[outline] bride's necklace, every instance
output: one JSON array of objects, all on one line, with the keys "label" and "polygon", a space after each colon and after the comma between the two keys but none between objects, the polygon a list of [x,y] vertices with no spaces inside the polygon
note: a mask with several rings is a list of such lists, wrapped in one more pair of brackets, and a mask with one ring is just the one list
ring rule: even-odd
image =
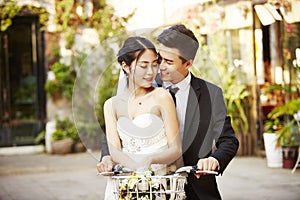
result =
[{"label": "bride's necklace", "polygon": [[134,95],[130,97],[129,96],[129,101],[134,105],[136,105],[141,106],[143,103],[143,97],[135,97]]},{"label": "bride's necklace", "polygon": [[[137,99],[133,99],[134,100],[134,102],[137,102],[137,103],[140,106],[142,105],[142,100],[141,97],[138,98]],[[136,103],[135,104],[136,104]]]},{"label": "bride's necklace", "polygon": [[133,93],[133,94],[129,96],[129,99],[131,102],[132,100],[135,105],[137,104],[138,106],[142,106],[145,96],[147,93],[148,92],[142,92],[142,94],[138,95],[135,94],[137,93]]},{"label": "bride's necklace", "polygon": [[134,92],[130,94],[129,95],[130,102],[131,100],[135,105],[142,106],[144,101],[147,99],[144,99],[148,97],[144,97],[154,88],[149,88],[149,90],[147,91],[143,91],[139,93],[141,94],[136,94],[138,93]]}]

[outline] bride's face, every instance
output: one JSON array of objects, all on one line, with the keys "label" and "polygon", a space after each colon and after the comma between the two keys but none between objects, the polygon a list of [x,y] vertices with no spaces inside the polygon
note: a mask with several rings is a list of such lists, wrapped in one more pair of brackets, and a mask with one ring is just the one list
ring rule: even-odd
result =
[{"label": "bride's face", "polygon": [[130,67],[129,81],[133,83],[135,86],[141,87],[148,88],[152,86],[152,83],[156,76],[158,71],[158,62],[156,54],[157,53],[152,50],[146,49],[143,53],[139,58],[140,59],[133,61]]}]

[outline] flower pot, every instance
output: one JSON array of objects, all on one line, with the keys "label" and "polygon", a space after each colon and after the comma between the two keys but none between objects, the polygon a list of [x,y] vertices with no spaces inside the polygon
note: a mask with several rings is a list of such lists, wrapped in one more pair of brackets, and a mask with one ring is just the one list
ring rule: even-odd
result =
[{"label": "flower pot", "polygon": [[265,149],[267,161],[267,166],[270,167],[274,168],[277,167],[282,167],[282,158],[283,156],[281,147],[276,147],[277,139],[277,134],[273,133],[265,133],[263,134]]},{"label": "flower pot", "polygon": [[71,153],[72,151],[73,144],[73,140],[70,138],[65,139],[56,141],[52,141],[51,143],[52,147],[52,154],[64,154]]},{"label": "flower pot", "polygon": [[79,141],[80,142],[77,142],[75,143],[73,149],[74,147],[74,152],[77,153],[78,152],[82,152],[86,151],[86,149],[83,143]]},{"label": "flower pot", "polygon": [[298,156],[298,146],[282,146],[283,165],[282,167],[287,169],[291,169],[295,166]]}]

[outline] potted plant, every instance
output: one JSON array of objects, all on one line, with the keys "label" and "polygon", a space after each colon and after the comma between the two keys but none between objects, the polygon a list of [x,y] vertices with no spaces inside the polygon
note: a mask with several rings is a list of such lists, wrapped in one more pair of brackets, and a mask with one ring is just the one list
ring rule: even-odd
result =
[{"label": "potted plant", "polygon": [[268,114],[268,118],[274,120],[279,120],[278,128],[275,132],[277,135],[277,140],[276,145],[282,147],[283,163],[283,168],[293,168],[296,162],[298,155],[299,140],[300,136],[298,125],[294,115],[300,111],[300,98],[298,98],[276,107]]},{"label": "potted plant", "polygon": [[55,154],[64,154],[73,152],[73,148],[76,143],[78,143],[79,139],[76,128],[69,118],[62,119],[62,120],[57,117],[56,118],[56,130],[53,132],[51,146],[52,144],[52,153]]},{"label": "potted plant", "polygon": [[265,149],[267,162],[267,166],[270,167],[282,167],[282,150],[280,146],[277,146],[277,134],[275,133],[278,129],[280,124],[280,120],[277,118],[275,119],[269,119],[265,121],[264,126],[264,131],[263,136]]}]

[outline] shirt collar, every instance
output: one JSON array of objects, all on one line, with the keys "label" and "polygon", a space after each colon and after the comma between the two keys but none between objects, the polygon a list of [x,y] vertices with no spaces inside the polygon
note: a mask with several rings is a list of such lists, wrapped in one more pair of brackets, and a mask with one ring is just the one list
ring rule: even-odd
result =
[{"label": "shirt collar", "polygon": [[171,82],[163,82],[163,86],[164,88],[168,88],[170,86],[175,86],[179,88],[180,90],[184,90],[190,85],[191,77],[190,71],[188,74],[183,80],[176,84],[172,84]]}]

